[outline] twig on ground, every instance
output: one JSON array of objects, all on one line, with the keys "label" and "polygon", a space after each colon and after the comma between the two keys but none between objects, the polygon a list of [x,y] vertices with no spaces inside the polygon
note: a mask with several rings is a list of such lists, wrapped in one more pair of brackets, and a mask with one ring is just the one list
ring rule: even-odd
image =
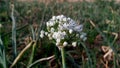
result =
[{"label": "twig on ground", "polygon": [[36,64],[36,63],[49,60],[55,57],[55,55],[53,55],[51,56],[46,58],[42,58],[38,60],[37,60],[28,66],[27,68],[29,68]]}]

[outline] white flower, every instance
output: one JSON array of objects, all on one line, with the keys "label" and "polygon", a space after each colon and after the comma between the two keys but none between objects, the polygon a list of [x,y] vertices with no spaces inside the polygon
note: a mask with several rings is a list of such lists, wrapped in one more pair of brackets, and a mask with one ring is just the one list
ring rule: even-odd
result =
[{"label": "white flower", "polygon": [[41,34],[44,34],[46,32],[43,30],[41,30]]},{"label": "white flower", "polygon": [[48,38],[51,40],[52,39],[51,34],[48,34]]},{"label": "white flower", "polygon": [[44,34],[40,34],[40,37],[43,38],[44,36]]},{"label": "white flower", "polygon": [[41,29],[40,36],[42,39],[44,37],[44,33],[46,33],[42,30]]},{"label": "white flower", "polygon": [[59,42],[62,40],[58,39],[56,41],[57,43],[61,43]]},{"label": "white flower", "polygon": [[56,46],[60,45],[58,44],[60,43],[56,42]]},{"label": "white flower", "polygon": [[79,25],[75,22],[75,21],[71,19],[69,22],[69,26],[73,26],[74,27]]},{"label": "white flower", "polygon": [[64,20],[62,19],[66,17],[63,15],[58,15],[60,16],[59,19],[61,21],[62,21]]},{"label": "white flower", "polygon": [[55,39],[64,39],[64,35],[65,36],[63,32],[59,31],[58,32],[54,32],[52,37]]},{"label": "white flower", "polygon": [[71,29],[69,29],[69,33],[72,34],[73,30]]},{"label": "white flower", "polygon": [[65,17],[64,16],[63,21],[67,21],[67,18]]},{"label": "white flower", "polygon": [[49,22],[46,23],[47,27],[51,26],[50,25]]},{"label": "white flower", "polygon": [[62,32],[65,37],[66,33],[66,32],[64,31]]},{"label": "white flower", "polygon": [[53,15],[52,20],[56,20],[56,16],[54,16]]},{"label": "white flower", "polygon": [[56,19],[60,19],[60,15],[59,14],[56,18]]},{"label": "white flower", "polygon": [[72,19],[68,17],[67,20],[71,20]]},{"label": "white flower", "polygon": [[54,39],[57,39],[57,32],[54,32],[52,36]]},{"label": "white flower", "polygon": [[[67,39],[72,38],[77,38],[78,39],[79,38],[83,40],[84,42],[87,38],[85,33],[82,34],[83,26],[83,25],[76,24],[78,23],[76,22],[72,19],[63,15],[59,15],[57,16],[53,16],[46,24],[48,31],[49,32],[43,32],[45,31],[41,32],[40,36],[43,37],[44,35],[49,36],[47,37],[51,40],[55,40],[55,42],[58,47],[59,48],[60,48],[59,45],[62,44],[64,45],[62,46],[67,46],[68,43],[66,42],[67,40]],[[70,39],[68,42],[71,42],[73,43],[71,43],[73,47],[76,47],[77,43],[77,41],[76,43],[73,39]],[[74,34],[74,36],[75,37],[71,36],[70,37],[66,35],[72,35]],[[74,41],[74,42],[72,42],[72,41]]]},{"label": "white flower", "polygon": [[83,25],[79,25],[75,27],[74,30],[78,32],[81,32],[83,29]]},{"label": "white flower", "polygon": [[61,28],[65,29],[69,29],[68,28],[69,25],[66,23],[64,23],[61,27]]},{"label": "white flower", "polygon": [[65,42],[64,41],[63,46],[67,46],[67,44],[69,43]]},{"label": "white flower", "polygon": [[48,32],[45,32],[45,35],[48,35]]},{"label": "white flower", "polygon": [[54,22],[50,21],[49,24],[49,26],[53,26],[54,24]]},{"label": "white flower", "polygon": [[53,29],[52,27],[50,31],[53,33],[55,31],[54,27]]},{"label": "white flower", "polygon": [[77,43],[78,42],[72,42],[72,46],[75,47],[76,47]]}]

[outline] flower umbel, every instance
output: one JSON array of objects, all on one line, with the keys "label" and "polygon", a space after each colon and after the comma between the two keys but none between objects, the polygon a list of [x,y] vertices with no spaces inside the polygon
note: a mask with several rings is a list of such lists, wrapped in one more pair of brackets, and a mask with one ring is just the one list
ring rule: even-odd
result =
[{"label": "flower umbel", "polygon": [[41,39],[44,35],[48,36],[49,40],[51,40],[55,41],[56,46],[59,48],[60,45],[60,47],[63,46],[64,47],[68,45],[68,44],[74,47],[77,45],[77,41],[80,40],[86,41],[85,40],[87,39],[86,35],[87,34],[82,32],[83,28],[83,25],[81,24],[76,23],[74,20],[69,17],[67,17],[63,15],[57,15],[59,16],[54,16],[47,22],[46,23],[47,31],[45,32],[42,31],[40,37],[41,35]]},{"label": "flower umbel", "polygon": [[80,40],[86,41],[85,40],[87,39],[86,35],[87,34],[82,32],[83,28],[83,25],[80,25],[78,24],[72,19],[63,15],[59,15],[57,16],[53,16],[46,24],[47,30],[46,32],[42,31],[41,32],[40,37],[43,38],[45,34],[49,39],[49,40],[53,40],[58,48],[61,52],[62,60],[62,67],[65,68],[66,68],[65,57],[64,51],[64,47],[68,46],[69,45],[74,46],[72,47],[76,47],[77,46],[77,42]]}]

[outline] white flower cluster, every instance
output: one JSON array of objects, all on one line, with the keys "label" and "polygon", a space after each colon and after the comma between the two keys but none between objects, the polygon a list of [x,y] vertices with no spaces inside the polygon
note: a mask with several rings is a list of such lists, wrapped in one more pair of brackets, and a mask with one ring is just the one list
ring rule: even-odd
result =
[{"label": "white flower cluster", "polygon": [[53,16],[52,19],[51,19],[46,23],[47,29],[49,31],[46,32],[42,30],[40,34],[40,37],[43,38],[45,34],[47,36],[49,36],[47,37],[51,40],[55,40],[57,46],[68,46],[66,45],[71,44],[74,48],[77,44],[77,41],[80,40],[86,41],[85,40],[87,39],[86,34],[87,33],[82,32],[83,28],[83,25],[81,25],[77,24],[74,20],[68,17],[68,18],[63,15],[59,15],[57,16]]}]

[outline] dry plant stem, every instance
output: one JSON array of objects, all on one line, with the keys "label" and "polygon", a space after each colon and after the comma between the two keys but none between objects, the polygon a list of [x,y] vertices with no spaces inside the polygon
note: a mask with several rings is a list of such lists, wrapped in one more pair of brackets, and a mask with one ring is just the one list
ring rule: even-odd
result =
[{"label": "dry plant stem", "polygon": [[14,53],[14,59],[17,55],[17,51],[16,48],[17,50],[16,43],[16,24],[14,14],[14,4],[11,4],[11,13],[12,25],[12,42]]},{"label": "dry plant stem", "polygon": [[66,68],[65,57],[64,47],[61,47],[61,51],[62,59],[62,68]]},{"label": "dry plant stem", "polygon": [[44,61],[49,60],[55,57],[55,55],[53,55],[51,56],[46,58],[42,58],[34,62],[27,67],[28,68],[29,68],[38,63],[39,62],[40,62]]},{"label": "dry plant stem", "polygon": [[20,53],[16,58],[10,67],[10,68],[14,68],[13,67],[18,61],[27,49],[29,49],[34,41],[31,41]]}]

